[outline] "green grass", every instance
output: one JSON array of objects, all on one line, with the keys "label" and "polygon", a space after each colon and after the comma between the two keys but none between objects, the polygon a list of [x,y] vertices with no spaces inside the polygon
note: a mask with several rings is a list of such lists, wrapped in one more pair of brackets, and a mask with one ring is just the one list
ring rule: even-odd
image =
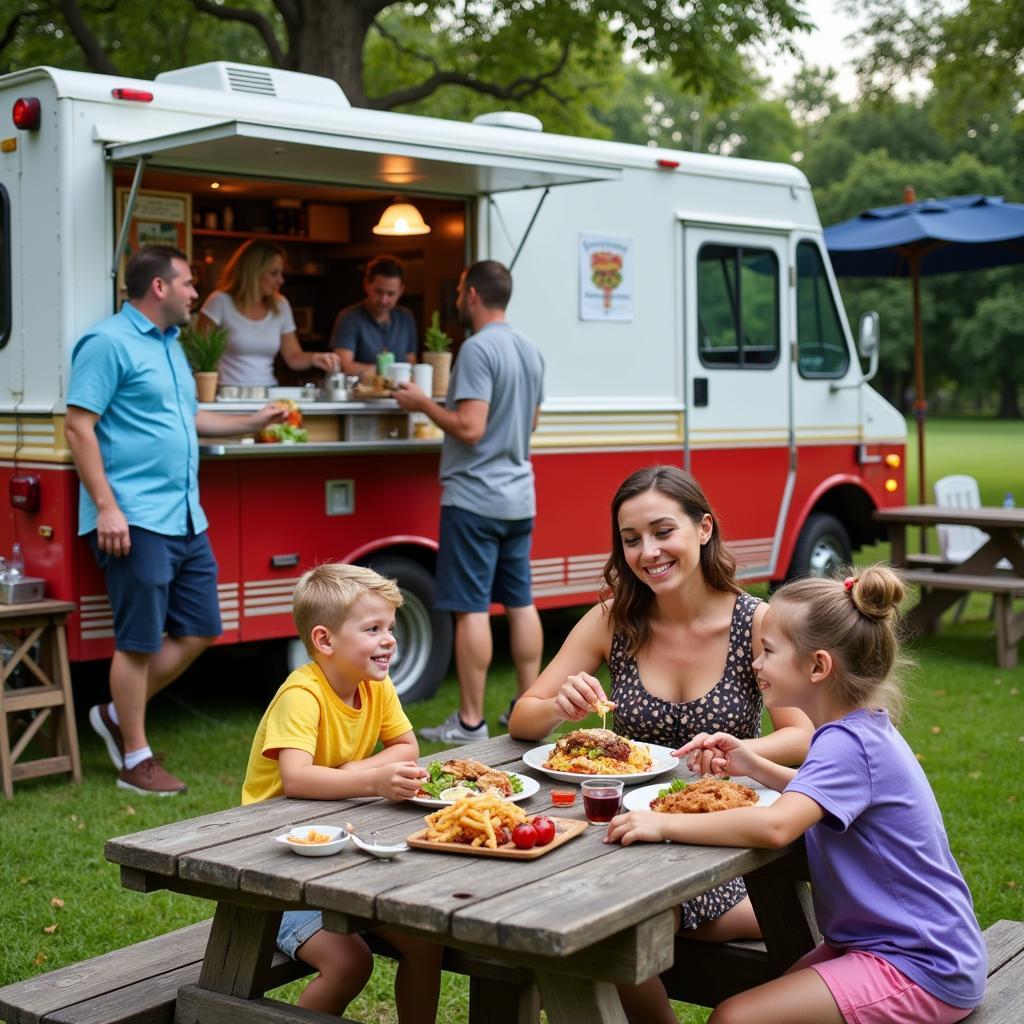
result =
[{"label": "green grass", "polygon": [[[137,894],[121,889],[117,869],[102,858],[106,838],[232,806],[237,800],[253,731],[278,679],[265,678],[266,664],[225,650],[206,655],[187,677],[152,702],[149,727],[170,768],[189,782],[188,794],[168,800],[138,797],[117,789],[104,748],[83,718],[89,706],[102,692],[102,682],[76,680],[84,782],[74,787],[62,775],[17,783],[14,801],[0,806],[0,927],[0,985],[95,955],[210,916],[210,903],[169,893]],[[920,662],[910,681],[912,701],[903,730],[927,773],[944,814],[952,848],[971,888],[982,927],[1002,918],[1024,919],[1024,874],[1019,847],[1024,796],[1024,668],[996,670],[987,598],[974,596],[965,621],[923,639],[911,649]],[[980,482],[984,503],[997,504],[1009,488],[1024,502],[1019,453],[1023,429],[1019,424],[949,420],[929,422],[929,479],[967,468]],[[392,964],[380,960],[374,977],[348,1015],[367,1022],[393,1022]],[[515,687],[501,620],[495,623],[497,657],[488,682],[486,713],[493,734]],[[432,700],[406,708],[416,728],[441,721],[457,703],[457,685],[450,677]],[[468,983],[463,977],[445,976],[439,1022],[464,1020]],[[546,657],[551,657],[578,614],[579,610],[545,614]],[[705,1021],[706,1010],[680,1006],[681,1018],[689,1024]],[[886,544],[858,555],[859,563],[887,556]],[[293,999],[302,982],[278,993]],[[423,754],[440,748],[423,744]]]}]

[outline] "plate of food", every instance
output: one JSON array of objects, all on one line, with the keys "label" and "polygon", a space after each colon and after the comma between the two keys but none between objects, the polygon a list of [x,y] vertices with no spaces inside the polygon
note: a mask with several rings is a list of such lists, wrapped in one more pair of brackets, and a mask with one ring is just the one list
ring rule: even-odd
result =
[{"label": "plate of food", "polygon": [[584,831],[588,828],[586,820],[560,818],[541,815],[531,817],[518,805],[488,792],[463,798],[426,816],[426,827],[406,839],[410,847],[432,851],[516,859],[534,859],[549,853]]},{"label": "plate of food", "polygon": [[317,857],[330,855],[341,851],[349,841],[349,837],[341,827],[318,824],[293,827],[288,833],[272,837],[276,841],[287,846],[300,856]]},{"label": "plate of food", "polygon": [[768,807],[781,795],[746,777],[725,779],[708,775],[680,778],[667,785],[651,785],[632,790],[623,796],[623,810],[652,810],[668,813],[702,813],[736,807],[759,805]]},{"label": "plate of food", "polygon": [[564,735],[555,743],[535,747],[525,753],[522,758],[528,766],[561,781],[579,782],[587,778],[621,779],[627,785],[656,777],[677,767],[680,761],[671,755],[671,748],[628,740],[607,729],[578,729]]},{"label": "plate of food", "polygon": [[539,789],[539,782],[527,776],[492,768],[478,761],[470,759],[452,759],[443,762],[436,761],[429,764],[427,768],[430,777],[411,801],[421,805],[436,808],[448,806],[468,795],[490,791],[512,802],[519,802],[535,794]]}]

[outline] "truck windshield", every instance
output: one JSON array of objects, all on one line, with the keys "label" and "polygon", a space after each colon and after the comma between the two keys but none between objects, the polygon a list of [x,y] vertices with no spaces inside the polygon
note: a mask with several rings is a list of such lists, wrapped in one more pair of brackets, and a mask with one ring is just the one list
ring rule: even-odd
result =
[{"label": "truck windshield", "polygon": [[12,321],[11,307],[12,291],[11,284],[10,233],[10,207],[8,194],[5,188],[0,184],[0,349],[6,345],[10,337]]},{"label": "truck windshield", "polygon": [[769,369],[777,363],[779,352],[779,307],[778,260],[774,251],[716,244],[701,246],[698,257],[697,282],[700,339],[699,352],[702,363],[708,366]]}]

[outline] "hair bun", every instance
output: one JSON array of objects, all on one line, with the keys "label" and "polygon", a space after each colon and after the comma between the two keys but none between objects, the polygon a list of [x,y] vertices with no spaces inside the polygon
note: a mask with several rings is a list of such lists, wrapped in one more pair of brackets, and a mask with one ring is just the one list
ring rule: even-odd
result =
[{"label": "hair bun", "polygon": [[850,589],[850,594],[855,606],[860,613],[873,620],[884,621],[895,617],[906,595],[906,586],[901,576],[890,567],[875,565],[862,570],[858,574],[855,585]]}]

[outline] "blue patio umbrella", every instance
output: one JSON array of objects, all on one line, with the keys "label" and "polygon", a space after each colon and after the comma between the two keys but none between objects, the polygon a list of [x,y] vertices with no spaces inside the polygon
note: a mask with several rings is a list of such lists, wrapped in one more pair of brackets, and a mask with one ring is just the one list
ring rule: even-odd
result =
[{"label": "blue patio umbrella", "polygon": [[919,201],[865,211],[858,216],[825,229],[824,234],[834,271],[839,276],[875,276],[908,277],[912,280],[914,323],[915,416],[918,422],[919,502],[925,503],[924,429],[927,409],[924,385],[924,367],[919,280],[922,275],[972,271],[1024,261],[1024,204],[1007,203],[1000,196],[971,195]]}]

